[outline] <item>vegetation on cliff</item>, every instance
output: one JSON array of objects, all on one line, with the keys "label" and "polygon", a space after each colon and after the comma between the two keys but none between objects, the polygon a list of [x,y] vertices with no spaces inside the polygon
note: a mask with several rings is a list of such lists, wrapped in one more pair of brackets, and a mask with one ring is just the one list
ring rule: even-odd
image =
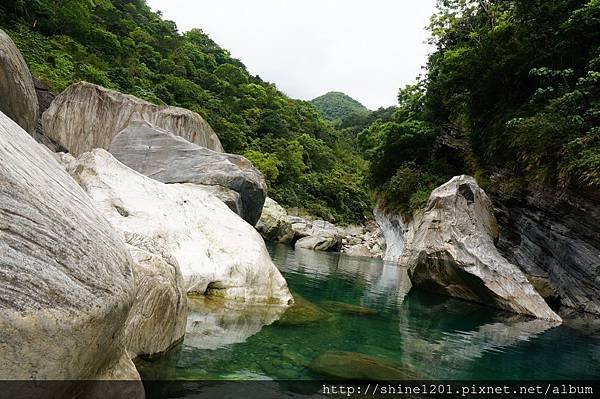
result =
[{"label": "vegetation on cliff", "polygon": [[371,162],[370,173],[373,186],[388,204],[408,209],[422,206],[430,190],[454,174],[464,172],[475,174],[483,185],[499,169],[507,176],[502,182],[513,189],[537,183],[561,189],[599,190],[600,186],[600,0],[501,0],[495,1],[445,0],[438,2],[438,11],[431,21],[432,43],[437,48],[428,59],[428,75],[416,85],[400,90],[400,107],[390,122],[374,124],[361,133],[359,139],[363,152]]},{"label": "vegetation on cliff", "polygon": [[363,176],[368,166],[352,149],[352,142],[341,132],[331,126],[309,102],[290,99],[279,91],[274,85],[248,73],[244,65],[226,50],[221,48],[199,29],[180,34],[173,22],[162,19],[161,14],[152,12],[143,0],[67,0],[59,2],[48,0],[10,0],[0,2],[0,27],[8,32],[23,54],[33,74],[57,93],[76,81],[84,80],[140,97],[155,103],[185,107],[199,113],[209,122],[220,138],[226,151],[246,155],[264,173],[270,187],[269,195],[284,205],[304,208],[319,216],[343,222],[360,221],[369,213],[372,205]]}]

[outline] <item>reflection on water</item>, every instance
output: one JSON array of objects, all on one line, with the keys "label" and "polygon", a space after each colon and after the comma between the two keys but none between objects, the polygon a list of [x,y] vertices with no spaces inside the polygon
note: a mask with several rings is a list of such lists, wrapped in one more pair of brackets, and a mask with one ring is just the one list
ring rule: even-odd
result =
[{"label": "reflection on water", "polygon": [[278,307],[255,307],[239,308],[213,302],[193,301],[185,341],[164,358],[157,361],[138,363],[143,378],[244,379],[312,379],[322,377],[313,366],[315,359],[324,354],[338,351],[359,353],[370,359],[381,359],[382,363],[391,362],[424,378],[447,379],[597,379],[600,375],[600,320],[589,316],[566,315],[563,325],[506,314],[477,305],[411,290],[406,269],[372,259],[303,250],[292,251],[289,247],[278,245],[270,248],[273,259],[302,303],[278,322],[282,309]]},{"label": "reflection on water", "polygon": [[189,311],[185,337],[183,345],[199,349],[208,349],[213,350],[237,343],[241,343],[251,336],[257,333],[265,326],[270,324],[279,319],[285,310],[285,307],[275,305],[265,306],[246,306],[237,302],[227,301],[219,299],[208,299],[201,297],[188,299]]}]

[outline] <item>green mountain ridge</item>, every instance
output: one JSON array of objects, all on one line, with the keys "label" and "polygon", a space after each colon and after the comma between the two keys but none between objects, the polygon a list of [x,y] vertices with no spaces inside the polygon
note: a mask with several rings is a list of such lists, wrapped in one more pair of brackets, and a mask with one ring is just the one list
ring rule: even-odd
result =
[{"label": "green mountain ridge", "polygon": [[310,101],[319,111],[324,118],[330,121],[341,120],[355,114],[369,114],[370,110],[358,101],[344,93],[331,91]]}]

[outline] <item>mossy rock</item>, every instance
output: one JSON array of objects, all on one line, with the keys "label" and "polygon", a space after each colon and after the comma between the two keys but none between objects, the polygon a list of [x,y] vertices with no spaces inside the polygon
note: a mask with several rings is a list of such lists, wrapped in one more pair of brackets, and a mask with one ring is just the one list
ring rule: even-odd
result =
[{"label": "mossy rock", "polygon": [[365,307],[360,306],[336,301],[323,301],[320,305],[327,310],[338,313],[354,315],[365,316],[371,316],[379,314],[376,310]]},{"label": "mossy rock", "polygon": [[281,318],[275,322],[276,325],[285,326],[296,326],[316,324],[322,322],[330,321],[331,315],[319,307],[315,305],[298,295],[294,295],[295,303],[287,309]]},{"label": "mossy rock", "polygon": [[324,353],[311,362],[309,369],[318,374],[332,378],[346,380],[416,380],[420,379],[418,374],[411,369],[393,362],[386,359],[367,355],[362,353],[350,352],[335,352],[333,351]]}]

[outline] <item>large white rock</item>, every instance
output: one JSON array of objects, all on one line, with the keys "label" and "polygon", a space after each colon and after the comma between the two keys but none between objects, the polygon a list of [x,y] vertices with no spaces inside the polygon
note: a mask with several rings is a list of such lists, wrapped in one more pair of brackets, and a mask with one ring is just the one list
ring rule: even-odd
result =
[{"label": "large white rock", "polygon": [[13,41],[4,31],[0,30],[0,111],[16,122],[25,130],[31,134],[35,132],[38,115],[38,103],[35,89],[33,79],[27,66],[20,52]]},{"label": "large white rock", "polygon": [[128,379],[140,379],[126,351],[124,344],[124,328],[134,297],[134,283],[130,253],[115,231],[77,184],[48,152],[14,122],[0,111],[0,282],[0,379],[67,379],[71,380],[105,378]]},{"label": "large white rock", "polygon": [[76,156],[96,148],[108,149],[114,137],[133,121],[144,121],[182,137],[188,141],[218,152],[223,151],[220,141],[208,123],[198,114],[183,108],[156,105],[135,97],[85,82],[80,82],[70,86],[54,99],[51,105],[42,115],[42,122],[44,134]]},{"label": "large white rock", "polygon": [[415,216],[410,226],[401,262],[408,264],[412,285],[447,295],[477,302],[502,309],[543,319],[561,321],[560,317],[550,309],[542,297],[538,294],[518,267],[510,263],[499,253],[494,244],[494,239],[498,237],[498,230],[491,202],[485,193],[477,184],[474,178],[465,175],[455,177],[432,192],[425,210]]},{"label": "large white rock", "polygon": [[272,262],[261,237],[254,229],[235,214],[222,202],[215,197],[189,184],[164,184],[144,176],[126,167],[105,150],[97,149],[83,155],[69,165],[68,169],[113,225],[126,234],[135,234],[147,237],[166,249],[180,264],[187,293],[214,295],[232,299],[257,302],[277,302],[286,304],[292,299],[286,282]]}]

